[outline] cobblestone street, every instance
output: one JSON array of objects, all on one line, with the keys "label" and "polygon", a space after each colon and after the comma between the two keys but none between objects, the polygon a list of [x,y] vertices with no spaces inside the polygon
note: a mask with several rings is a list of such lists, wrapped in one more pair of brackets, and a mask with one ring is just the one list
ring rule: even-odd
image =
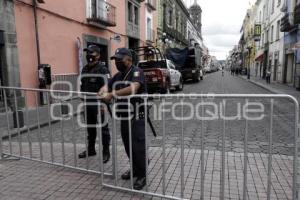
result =
[{"label": "cobblestone street", "polygon": [[[66,166],[92,170],[89,173],[47,164],[43,164],[26,160],[6,160],[0,161],[0,199],[153,199],[158,199],[147,196],[134,195],[100,187],[100,175],[94,172],[100,171],[99,156],[87,160],[77,160],[77,154],[85,149],[85,129],[78,127],[75,119],[71,121],[58,122],[52,125],[53,133],[49,132],[49,127],[45,126],[27,133],[23,133],[21,137],[13,137],[12,144],[4,139],[5,152],[10,152],[10,146],[14,155],[20,154],[19,143],[21,143],[23,156],[42,160],[52,163],[50,141],[53,140],[53,151],[54,163],[64,163]],[[204,156],[204,199],[219,199],[220,191],[222,136],[224,124],[224,120],[202,121],[194,119],[180,123],[172,118],[167,112],[165,117],[166,151],[166,194],[180,197],[180,142],[182,130],[184,134],[184,176],[185,187],[184,197],[188,199],[199,199],[201,192],[201,132],[204,136],[203,142]],[[273,136],[272,178],[271,199],[291,199],[292,192],[293,162],[295,135],[295,118],[293,102],[287,99],[274,99],[272,138]],[[253,98],[248,102],[259,102],[264,105],[264,118],[259,121],[248,121],[248,168],[247,175],[248,199],[266,199],[267,192],[268,158],[271,115],[271,106],[270,99]],[[246,119],[225,121],[225,199],[243,199],[243,190],[244,144],[246,129]],[[186,83],[183,93],[235,94],[271,94],[268,90],[262,88],[239,77],[233,76],[226,72],[223,78],[221,72],[206,75],[206,78],[198,84]],[[158,135],[157,139],[153,137],[149,129],[148,135],[149,157],[150,161],[148,173],[149,177],[149,191],[162,194],[163,137],[163,120],[154,120],[153,122]],[[124,187],[130,187],[129,182],[122,181],[119,176],[130,167],[119,134],[119,130],[117,125],[118,143],[117,151],[118,185]],[[238,103],[245,104],[246,99],[229,98],[226,105],[226,116],[234,116],[238,111],[237,107]],[[105,167],[105,173],[111,174],[113,169],[111,161]],[[109,176],[105,176],[104,183],[113,184],[113,179]],[[195,106],[200,99],[186,99],[183,101],[190,102]],[[180,107],[178,113],[185,115],[189,115],[189,109],[184,109],[182,113]],[[220,103],[221,99],[205,99],[205,101]],[[173,104],[179,100],[170,100]],[[155,100],[156,105],[161,103]],[[30,144],[32,148],[32,154],[30,150]],[[151,117],[156,115],[152,112]]]}]

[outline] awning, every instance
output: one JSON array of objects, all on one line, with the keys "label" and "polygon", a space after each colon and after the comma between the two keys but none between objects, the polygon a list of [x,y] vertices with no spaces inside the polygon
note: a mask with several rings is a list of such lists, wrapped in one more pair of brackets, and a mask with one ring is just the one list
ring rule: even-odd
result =
[{"label": "awning", "polygon": [[255,59],[255,61],[260,61],[261,63],[264,59],[264,53],[262,53],[258,55]]}]

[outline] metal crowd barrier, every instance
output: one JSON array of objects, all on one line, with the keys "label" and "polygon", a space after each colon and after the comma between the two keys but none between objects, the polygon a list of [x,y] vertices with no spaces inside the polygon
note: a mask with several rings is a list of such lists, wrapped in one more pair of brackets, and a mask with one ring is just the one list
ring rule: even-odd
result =
[{"label": "metal crowd barrier", "polygon": [[[6,130],[0,130],[0,154],[3,160],[7,156],[31,160],[68,168],[99,174],[102,186],[122,191],[170,199],[190,199],[186,192],[188,179],[186,169],[189,164],[188,151],[196,152],[193,159],[200,155],[199,163],[195,166],[198,172],[193,180],[199,183],[200,199],[206,199],[205,188],[205,183],[209,157],[206,147],[204,129],[207,119],[200,120],[185,116],[187,107],[191,108],[195,105],[206,102],[208,106],[215,107],[210,102],[217,101],[220,106],[219,115],[224,118],[216,119],[216,123],[221,123],[220,134],[221,147],[215,150],[215,154],[220,153],[220,171],[218,195],[221,200],[226,199],[226,179],[228,167],[226,169],[226,159],[228,159],[228,152],[226,148],[228,123],[226,119],[227,107],[226,100],[236,100],[241,101],[248,106],[252,102],[258,102],[263,101],[267,106],[268,114],[264,113],[264,118],[269,122],[268,136],[266,156],[267,157],[266,174],[266,199],[272,199],[274,168],[273,153],[274,141],[273,135],[274,119],[277,115],[274,111],[275,102],[281,100],[290,102],[293,106],[292,121],[293,125],[292,166],[292,180],[288,180],[291,184],[291,199],[296,200],[298,196],[298,140],[299,106],[297,101],[294,97],[287,95],[213,94],[215,95],[193,94],[159,95],[137,95],[119,98],[129,100],[133,98],[140,98],[144,100],[144,109],[148,110],[149,105],[159,108],[163,107],[161,115],[150,113],[160,117],[155,119],[159,133],[158,139],[152,138],[148,124],[150,112],[145,112],[146,176],[147,184],[142,191],[134,190],[132,137],[132,128],[129,124],[129,131],[130,157],[129,161],[119,148],[124,148],[119,145],[119,131],[118,127],[119,121],[114,115],[116,108],[113,109],[113,116],[109,124],[112,135],[112,158],[111,165],[104,165],[102,154],[102,129],[98,125],[98,156],[78,161],[77,154],[79,149],[83,150],[87,148],[86,132],[85,128],[77,127],[74,121],[75,113],[71,112],[68,116],[59,115],[59,111],[55,112],[53,106],[50,102],[45,106],[39,106],[38,93],[47,93],[48,100],[53,92],[62,94],[71,95],[71,103],[73,95],[96,95],[91,93],[43,90],[26,88],[0,87],[1,92],[3,92],[6,112],[5,120],[7,125]],[[245,125],[242,130],[243,138],[243,156],[242,167],[243,171],[241,199],[247,200],[249,194],[248,183],[250,167],[249,162],[249,127],[252,119],[245,118]],[[200,138],[198,151],[186,146],[185,123],[193,120],[199,127],[195,134]],[[24,127],[20,127],[19,120],[19,111],[16,115],[18,127],[12,131],[11,125],[13,113],[20,110],[24,111],[25,123]],[[127,166],[131,172],[130,182],[124,182],[118,177]],[[176,136],[178,142],[172,147],[168,146],[168,141],[174,132],[179,132]],[[177,108],[173,113],[177,113],[175,118],[170,117],[170,112],[164,107],[167,103]],[[203,117],[207,113],[212,116],[203,106],[197,106],[199,116]],[[170,193],[169,188],[171,179],[178,176],[177,185]],[[171,122],[179,126],[171,131],[167,131]],[[171,165],[171,153],[174,159],[179,158],[177,163]],[[33,121],[37,124],[36,128],[29,126]],[[152,144],[154,140],[161,140],[156,146]],[[174,171],[168,181],[168,176],[171,169]],[[61,117],[53,120],[53,113]],[[72,127],[67,131],[65,127]],[[69,103],[70,107],[75,105]],[[157,159],[158,154],[162,155]],[[65,100],[61,99],[61,104]],[[160,176],[157,171],[161,172]]]},{"label": "metal crowd barrier", "polygon": [[[77,88],[78,86],[78,80],[79,74],[73,73],[69,73],[71,74],[56,74],[52,75],[52,82],[57,83],[66,82],[71,84],[72,88],[74,91],[78,91],[79,88]],[[56,90],[60,90],[69,91],[70,89],[67,85],[63,84],[59,84],[54,88],[52,89]]]},{"label": "metal crowd barrier", "polygon": [[[88,158],[79,160],[78,155],[79,151],[84,151],[87,147],[87,132],[85,127],[77,126],[77,121],[82,120],[82,124],[86,127],[86,114],[83,100],[78,98],[78,96],[95,96],[95,93],[89,93],[61,90],[54,90],[8,87],[0,87],[1,92],[3,92],[5,108],[6,114],[1,116],[3,118],[1,126],[0,137],[0,152],[1,158],[12,157],[30,160],[82,171],[101,174],[99,161],[100,157],[94,158]],[[40,105],[40,99],[42,93],[47,100],[47,105]],[[100,153],[100,146],[97,144],[97,152]],[[62,109],[67,106],[67,113]],[[111,176],[111,173],[106,173],[103,175]],[[52,104],[50,99],[55,100]],[[16,128],[12,125],[17,123]],[[69,136],[65,135],[68,130]],[[20,119],[23,118],[24,122]],[[93,161],[93,167],[91,164]]]}]

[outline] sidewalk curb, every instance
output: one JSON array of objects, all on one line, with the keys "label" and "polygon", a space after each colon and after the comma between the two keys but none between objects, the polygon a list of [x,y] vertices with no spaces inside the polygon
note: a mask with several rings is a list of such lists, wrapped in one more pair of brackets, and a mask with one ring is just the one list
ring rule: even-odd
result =
[{"label": "sidewalk curb", "polygon": [[263,89],[267,90],[272,93],[277,94],[283,94],[285,93],[275,89],[273,89],[261,83],[255,82],[257,81],[249,80],[245,77],[237,76],[240,78],[246,81],[248,81],[248,82],[260,87]]}]

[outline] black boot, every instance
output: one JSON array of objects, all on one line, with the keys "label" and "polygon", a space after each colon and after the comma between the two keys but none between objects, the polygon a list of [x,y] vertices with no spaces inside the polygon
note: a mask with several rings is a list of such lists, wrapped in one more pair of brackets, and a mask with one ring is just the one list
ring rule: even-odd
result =
[{"label": "black boot", "polygon": [[86,158],[88,155],[88,157],[95,156],[97,154],[95,150],[88,150],[88,154],[87,151],[84,151],[77,156],[81,159],[82,158]]},{"label": "black boot", "polygon": [[108,147],[106,146],[104,147],[103,148],[103,162],[104,164],[108,162],[110,159],[110,150],[108,145]]},{"label": "black boot", "polygon": [[146,186],[146,177],[138,177],[135,182],[134,185],[134,189],[137,190],[141,190],[145,187],[143,186]]}]

